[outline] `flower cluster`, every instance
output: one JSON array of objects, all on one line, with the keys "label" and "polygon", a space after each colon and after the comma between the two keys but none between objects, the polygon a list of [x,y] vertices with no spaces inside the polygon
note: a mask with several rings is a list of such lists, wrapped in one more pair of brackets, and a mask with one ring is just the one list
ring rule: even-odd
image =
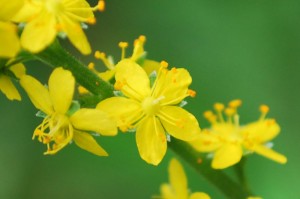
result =
[{"label": "flower cluster", "polygon": [[[241,100],[232,100],[226,109],[222,103],[216,103],[214,106],[216,113],[215,115],[212,111],[207,111],[203,114],[210,123],[211,121],[211,128],[204,129],[197,139],[189,143],[196,149],[201,152],[209,152],[213,153],[212,167],[216,169],[222,169],[233,165],[239,162],[243,155],[254,152],[280,163],[283,164],[287,162],[286,157],[272,150],[268,144],[270,140],[277,136],[281,129],[274,119],[269,119],[265,117],[269,110],[268,106],[264,105],[260,106],[261,115],[258,121],[242,126],[239,123],[239,117],[237,109],[241,104]],[[226,121],[223,117],[223,110],[227,117]]]}]

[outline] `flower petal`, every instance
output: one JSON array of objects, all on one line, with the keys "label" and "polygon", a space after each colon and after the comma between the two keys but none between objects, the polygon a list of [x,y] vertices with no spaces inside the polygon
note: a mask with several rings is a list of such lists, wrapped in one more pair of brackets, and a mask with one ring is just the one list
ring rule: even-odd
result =
[{"label": "flower petal", "polygon": [[187,96],[188,90],[188,86],[192,83],[192,79],[189,73],[186,69],[181,68],[177,69],[174,68],[170,70],[165,69],[161,68],[153,87],[153,92],[152,96],[156,98],[162,97],[163,95],[164,99],[160,100],[162,105],[174,105],[179,103]]},{"label": "flower petal", "polygon": [[21,43],[22,47],[34,53],[40,52],[42,50],[53,42],[56,36],[57,31],[56,24],[56,20],[54,15],[50,13],[47,12],[43,12],[37,16],[32,20],[28,23],[27,23],[21,36]]},{"label": "flower petal", "polygon": [[[162,199],[172,199],[177,198],[174,192],[173,187],[172,188],[169,184],[165,183],[161,185],[160,188],[161,195]],[[160,198],[159,196],[158,198]]]},{"label": "flower petal", "polygon": [[6,0],[0,0],[0,6],[1,4],[0,11],[0,20],[3,21],[10,21],[13,16],[21,9],[24,3],[24,0],[14,0],[9,2]]},{"label": "flower petal", "polygon": [[117,125],[122,131],[126,131],[137,121],[143,116],[142,109],[140,103],[139,103],[134,100],[122,97],[112,97],[102,101],[98,104],[96,108],[101,110],[109,114],[113,119],[117,121]]},{"label": "flower petal", "polygon": [[9,100],[21,100],[21,97],[18,91],[14,85],[13,84],[11,80],[8,76],[1,74],[0,75],[0,88],[1,92],[3,92]]},{"label": "flower petal", "polygon": [[73,139],[77,146],[78,146],[83,149],[92,153],[99,156],[108,156],[107,152],[99,145],[98,144],[94,138],[90,134],[83,132],[79,131],[75,131],[74,134]]},{"label": "flower petal", "polygon": [[257,153],[270,159],[279,163],[284,164],[287,162],[287,158],[283,155],[263,145],[256,145],[252,150]]},{"label": "flower petal", "polygon": [[139,123],[137,127],[136,134],[136,139],[137,145],[141,158],[150,164],[157,165],[160,163],[166,152],[167,148],[166,136],[163,128],[159,121],[154,117],[148,117],[139,122]]},{"label": "flower petal", "polygon": [[243,154],[242,148],[240,145],[236,144],[224,144],[222,147],[215,152],[214,157],[212,163],[212,167],[215,169],[223,169],[233,165],[239,162],[242,157],[242,152]]},{"label": "flower petal", "polygon": [[158,73],[160,66],[161,66],[159,62],[151,60],[146,59],[143,63],[142,66],[144,70],[145,70],[148,75],[149,75],[154,71],[156,71]]},{"label": "flower petal", "polygon": [[25,66],[21,63],[17,63],[19,64],[16,64],[10,67],[10,69],[14,74],[16,77],[20,78],[24,75],[26,74],[26,70]]},{"label": "flower petal", "polygon": [[54,112],[53,108],[49,93],[49,92],[39,81],[32,77],[28,75],[25,75],[21,77],[20,82],[21,86],[24,88],[28,95],[30,99],[34,105],[37,109],[41,110],[48,115],[49,115]]},{"label": "flower petal", "polygon": [[123,60],[119,62],[116,66],[116,72],[115,77],[116,81],[115,88],[117,84],[121,84],[121,90],[127,97],[138,100],[138,101],[142,101],[145,97],[150,95],[150,82],[148,77],[145,71],[138,64],[131,60],[127,59],[123,59]]},{"label": "flower petal", "polygon": [[61,16],[59,19],[60,23],[62,24],[62,28],[63,30],[67,35],[72,44],[78,49],[81,53],[86,55],[91,53],[91,48],[86,36],[82,29],[82,28],[79,22],[74,21],[71,19],[65,16]]},{"label": "flower petal", "polygon": [[88,109],[84,108],[75,112],[70,118],[70,120],[72,124],[76,129],[88,131],[93,131],[98,133],[102,135],[111,136],[113,136],[117,134],[117,123],[108,116],[108,114],[100,110],[94,109]]},{"label": "flower petal", "polygon": [[196,192],[192,194],[189,198],[190,199],[210,199],[210,196],[208,194],[201,192]]},{"label": "flower petal", "polygon": [[64,0],[63,3],[64,6],[67,13],[72,13],[72,15],[78,16],[82,18],[88,19],[94,17],[94,15],[90,6],[87,1],[83,0]]},{"label": "flower petal", "polygon": [[158,114],[158,116],[163,126],[169,134],[170,134],[176,138],[179,139],[186,141],[191,141],[195,139],[200,133],[200,130],[199,125],[196,118],[190,113],[180,107],[172,106],[163,106]]},{"label": "flower petal", "polygon": [[278,124],[276,123],[274,119],[266,119],[266,120],[255,122],[248,125],[244,127],[243,132],[243,133],[248,139],[252,139],[256,141],[258,143],[264,143],[271,140],[276,137],[279,133],[280,132],[280,128]]},{"label": "flower petal", "polygon": [[75,85],[75,80],[71,72],[60,67],[55,69],[50,76],[49,81],[48,83],[50,96],[54,107],[55,111],[61,113],[61,114],[65,114],[68,110],[71,104],[73,97]]},{"label": "flower petal", "polygon": [[176,194],[177,198],[187,198],[188,194],[187,187],[188,189],[187,183],[187,179],[183,168],[179,161],[173,158],[170,162],[169,169],[169,179],[170,183]]},{"label": "flower petal", "polygon": [[20,49],[20,45],[19,40],[17,33],[17,28],[14,24],[6,22],[6,23],[0,21],[0,44],[1,42],[0,49],[0,56],[3,57],[13,57],[17,54]]},{"label": "flower petal", "polygon": [[203,130],[202,130],[198,137],[196,139],[189,142],[193,148],[200,152],[212,152],[219,148],[221,145],[220,141],[217,136],[216,136],[209,131],[210,130],[205,129]]}]

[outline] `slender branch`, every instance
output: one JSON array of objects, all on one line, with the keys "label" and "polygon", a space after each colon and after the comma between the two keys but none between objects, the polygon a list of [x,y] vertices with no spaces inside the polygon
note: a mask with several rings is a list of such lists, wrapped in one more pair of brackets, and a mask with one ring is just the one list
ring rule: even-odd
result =
[{"label": "slender branch", "polygon": [[168,146],[177,154],[183,159],[187,162],[200,174],[204,177],[221,191],[230,199],[246,199],[247,197],[252,195],[249,190],[245,189],[226,175],[225,173],[220,170],[213,170],[210,165],[210,161],[206,161],[203,157],[188,144],[182,141],[172,138],[172,141],[168,143]]},{"label": "slender branch", "polygon": [[62,67],[66,69],[71,71],[75,78],[77,82],[87,89],[92,93],[96,95],[100,95],[102,99],[113,96],[113,86],[109,83],[100,78],[100,77],[91,71],[82,63],[70,54],[63,48],[61,46],[58,41],[56,41],[43,51],[37,54],[35,54],[36,58],[45,63],[53,67]]},{"label": "slender branch", "polygon": [[245,157],[243,157],[239,163],[235,165],[234,166],[234,170],[237,176],[239,183],[242,185],[245,190],[249,191],[249,187],[246,177],[244,167],[245,169],[245,165],[247,158]]}]

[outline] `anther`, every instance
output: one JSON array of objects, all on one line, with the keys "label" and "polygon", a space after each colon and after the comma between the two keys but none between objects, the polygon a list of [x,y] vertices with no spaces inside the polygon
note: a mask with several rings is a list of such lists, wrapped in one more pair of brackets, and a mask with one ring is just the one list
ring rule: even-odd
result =
[{"label": "anther", "polygon": [[86,94],[90,92],[85,88],[81,86],[79,86],[78,89],[79,94]]},{"label": "anther", "polygon": [[161,61],[160,63],[161,67],[166,68],[168,67],[168,63],[165,61]]},{"label": "anther", "polygon": [[140,42],[144,43],[146,41],[146,37],[144,35],[140,35],[138,39],[139,39]]},{"label": "anther", "polygon": [[229,106],[230,108],[234,108],[234,109],[240,106],[241,106],[242,102],[240,99],[235,99],[237,100],[233,100],[229,102]]},{"label": "anther", "polygon": [[126,42],[119,42],[119,44],[118,44],[120,48],[123,48],[121,49],[126,48],[128,47],[128,43]]},{"label": "anther", "polygon": [[235,112],[235,109],[231,108],[226,108],[225,110],[225,114],[229,117],[230,117],[235,114],[236,110]]},{"label": "anther", "polygon": [[97,50],[94,54],[94,57],[97,59],[101,59],[105,58],[106,54],[105,56],[105,53],[98,51]]},{"label": "anther", "polygon": [[261,105],[260,108],[259,108],[261,113],[265,114],[269,112],[269,107],[266,105]]},{"label": "anther", "polygon": [[98,5],[98,10],[102,12],[103,11],[105,10],[105,1],[103,0],[99,0],[98,3],[97,7]]},{"label": "anther", "polygon": [[91,61],[88,65],[88,69],[93,70],[95,69],[95,64],[92,62]]},{"label": "anther", "polygon": [[214,109],[218,112],[222,112],[224,109],[224,104],[220,103],[215,103],[214,105]]},{"label": "anther", "polygon": [[94,17],[90,17],[92,18],[88,18],[86,21],[86,23],[91,24],[92,24],[92,25],[96,23],[96,18]]},{"label": "anther", "polygon": [[195,97],[196,95],[196,91],[189,89],[188,88],[188,92],[187,90],[189,96],[191,97]]}]

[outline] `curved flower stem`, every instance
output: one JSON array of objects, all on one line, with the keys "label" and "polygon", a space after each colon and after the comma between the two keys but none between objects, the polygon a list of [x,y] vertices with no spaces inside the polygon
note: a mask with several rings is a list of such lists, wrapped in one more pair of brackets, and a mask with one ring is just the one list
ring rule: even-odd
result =
[{"label": "curved flower stem", "polygon": [[113,86],[109,83],[100,78],[100,77],[91,71],[82,63],[70,54],[63,48],[61,46],[58,41],[56,41],[43,51],[35,55],[37,59],[53,67],[62,67],[66,69],[71,71],[75,78],[78,83],[87,89],[92,93],[96,95],[100,95],[102,99],[113,96]]},{"label": "curved flower stem", "polygon": [[233,199],[245,199],[252,195],[250,191],[239,184],[235,182],[224,173],[220,170],[213,170],[210,165],[210,161],[205,161],[205,158],[204,158],[188,144],[182,141],[176,139],[172,137],[172,141],[167,144],[171,149],[183,159],[191,165],[195,170],[209,181],[228,197],[228,198]]},{"label": "curved flower stem", "polygon": [[245,164],[247,159],[247,157],[243,157],[239,163],[235,165],[234,166],[234,170],[237,176],[239,182],[243,187],[244,189],[248,191],[249,189],[249,185],[248,185],[244,169],[245,168]]}]

